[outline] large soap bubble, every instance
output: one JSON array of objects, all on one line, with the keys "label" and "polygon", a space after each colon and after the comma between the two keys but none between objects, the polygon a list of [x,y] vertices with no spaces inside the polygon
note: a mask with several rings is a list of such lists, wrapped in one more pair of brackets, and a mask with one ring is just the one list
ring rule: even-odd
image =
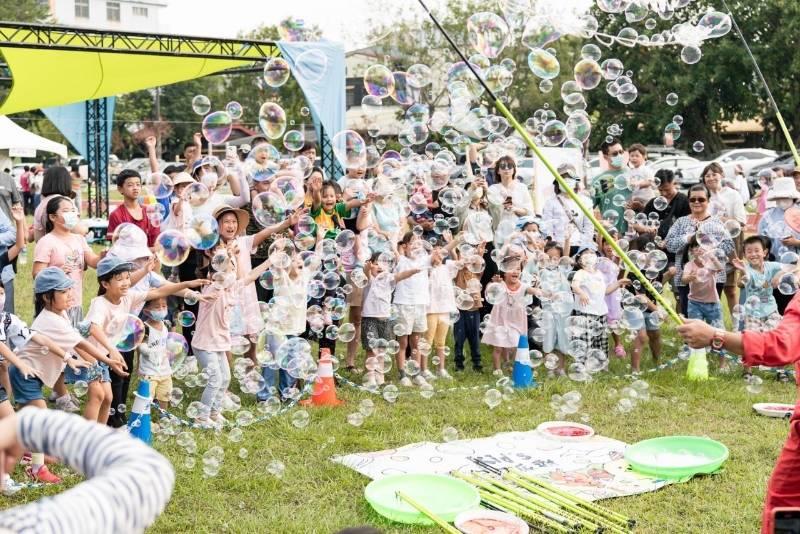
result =
[{"label": "large soap bubble", "polygon": [[478,52],[491,59],[497,58],[507,44],[509,40],[510,35],[508,26],[504,19],[495,13],[487,12],[482,12],[471,15],[467,22],[468,37],[470,45]]}]

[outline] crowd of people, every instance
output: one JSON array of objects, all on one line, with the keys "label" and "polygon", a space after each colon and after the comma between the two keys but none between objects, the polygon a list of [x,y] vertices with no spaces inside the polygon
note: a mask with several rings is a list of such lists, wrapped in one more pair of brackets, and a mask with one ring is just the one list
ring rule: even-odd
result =
[{"label": "crowd of people", "polygon": [[[111,247],[101,253],[89,246],[72,175],[65,167],[48,167],[30,203],[31,182],[0,189],[0,295],[6,298],[0,329],[0,418],[13,413],[12,405],[80,411],[87,420],[123,427],[131,373],[148,380],[155,400],[163,409],[180,400],[172,375],[194,380],[204,388],[192,416],[202,429],[224,427],[232,375],[259,402],[274,405],[299,396],[298,383],[315,375],[319,351],[331,351],[343,375],[373,389],[391,381],[405,388],[424,388],[467,371],[467,351],[472,372],[502,376],[508,373],[521,337],[528,338],[533,366],[542,366],[541,378],[565,375],[580,381],[609,368],[611,358],[628,359],[632,373],[641,372],[645,352],[657,363],[663,352],[661,332],[668,315],[596,229],[589,215],[593,212],[658,292],[672,292],[682,315],[722,328],[725,318],[738,330],[772,330],[796,289],[799,236],[786,214],[800,197],[800,177],[765,176],[757,196],[713,162],[704,169],[701,182],[682,193],[671,170],[651,171],[645,146],[607,139],[601,146],[603,172],[590,180],[574,165],[562,164],[557,172],[576,195],[553,182],[554,195],[539,202],[550,175],[520,178],[515,155],[484,144],[469,146],[460,162],[452,153],[409,155],[386,150],[381,158],[352,165],[337,179],[316,166],[318,147],[309,143],[296,153],[283,155],[263,138],[221,159],[202,155],[198,137],[184,147],[183,162],[159,171],[154,139],[146,140],[153,172],[145,176],[125,169],[115,179],[122,202],[110,212],[107,234]],[[27,248],[31,250],[34,295],[16,295],[35,300],[35,317],[29,327],[13,313],[16,259]],[[58,483],[42,452],[31,451],[25,472],[37,482]],[[91,269],[99,284],[98,295],[84,303],[83,284]],[[25,207],[33,209],[33,227],[26,226]],[[759,222],[748,230],[748,208]]]}]

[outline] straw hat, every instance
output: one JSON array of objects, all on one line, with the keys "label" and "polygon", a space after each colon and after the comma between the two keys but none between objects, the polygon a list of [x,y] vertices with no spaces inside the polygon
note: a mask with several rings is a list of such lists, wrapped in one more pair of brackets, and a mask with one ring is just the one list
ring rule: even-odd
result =
[{"label": "straw hat", "polygon": [[193,183],[196,181],[191,175],[186,172],[179,172],[172,180],[173,185],[174,187],[179,185]]},{"label": "straw hat", "polygon": [[236,215],[238,222],[238,235],[244,235],[250,219],[248,213],[243,210],[223,204],[216,208],[213,212],[213,216],[219,223],[219,219],[226,213],[233,213]]}]

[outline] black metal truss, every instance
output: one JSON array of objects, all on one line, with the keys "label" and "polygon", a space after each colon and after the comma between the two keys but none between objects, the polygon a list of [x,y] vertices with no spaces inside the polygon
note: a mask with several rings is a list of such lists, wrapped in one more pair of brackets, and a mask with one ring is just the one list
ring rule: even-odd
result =
[{"label": "black metal truss", "polygon": [[108,134],[107,97],[86,101],[87,162],[88,170],[88,212],[90,217],[107,218],[109,214],[109,177],[108,166],[109,162],[110,140]]}]

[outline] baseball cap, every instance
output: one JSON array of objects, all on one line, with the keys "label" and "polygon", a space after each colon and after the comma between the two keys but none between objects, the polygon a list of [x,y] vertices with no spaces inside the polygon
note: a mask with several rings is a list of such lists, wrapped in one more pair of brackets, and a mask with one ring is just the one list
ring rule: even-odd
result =
[{"label": "baseball cap", "polygon": [[102,277],[109,274],[119,272],[132,271],[135,267],[133,263],[124,261],[117,257],[108,255],[99,261],[96,268],[97,276]]},{"label": "baseball cap", "polygon": [[35,278],[34,283],[34,292],[37,294],[46,293],[55,290],[63,290],[71,288],[75,282],[64,273],[60,268],[54,267],[47,267],[39,272]]}]

